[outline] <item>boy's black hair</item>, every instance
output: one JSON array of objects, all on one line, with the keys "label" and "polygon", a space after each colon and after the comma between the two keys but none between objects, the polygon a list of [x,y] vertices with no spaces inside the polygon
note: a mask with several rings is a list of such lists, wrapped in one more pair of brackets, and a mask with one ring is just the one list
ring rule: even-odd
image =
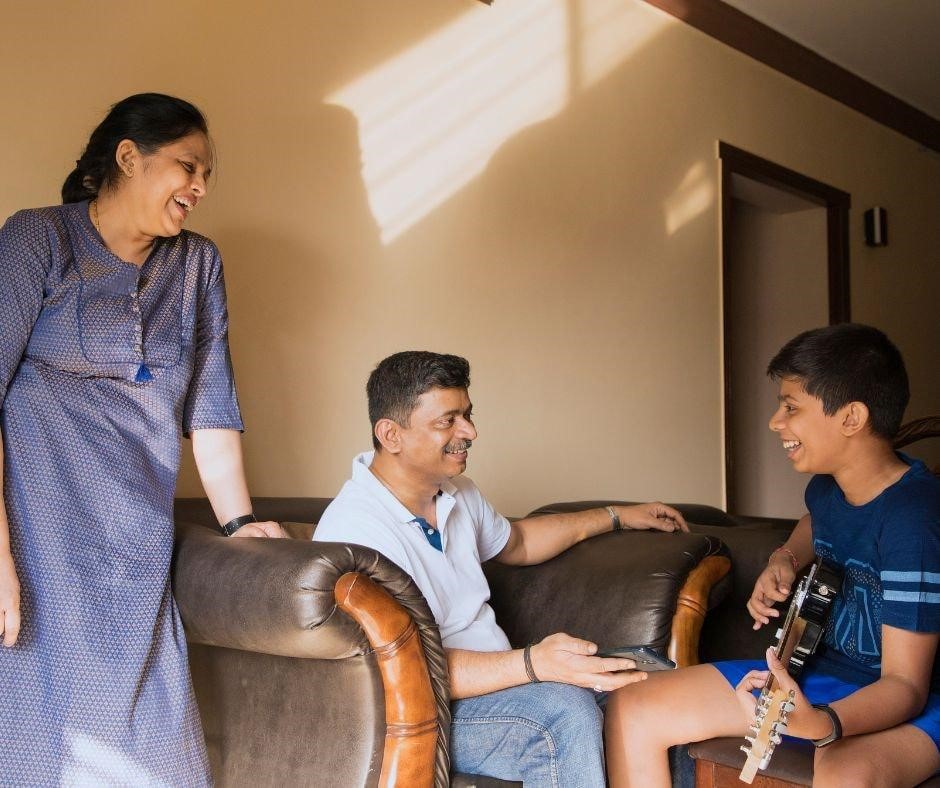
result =
[{"label": "boy's black hair", "polygon": [[870,415],[869,425],[875,434],[889,441],[894,440],[910,397],[908,379],[903,359],[899,351],[883,332],[873,327],[861,324],[845,323],[806,331],[788,342],[769,363],[766,373],[773,379],[798,378],[806,392],[822,401],[824,414],[831,416],[849,402],[857,401],[866,405]]},{"label": "boy's black hair", "polygon": [[421,395],[434,388],[468,388],[470,384],[468,361],[462,357],[425,351],[403,351],[383,359],[371,373],[366,386],[370,421],[373,429],[373,446],[378,450],[382,447],[374,433],[374,427],[380,419],[387,418],[405,427],[409,425],[410,417]]}]

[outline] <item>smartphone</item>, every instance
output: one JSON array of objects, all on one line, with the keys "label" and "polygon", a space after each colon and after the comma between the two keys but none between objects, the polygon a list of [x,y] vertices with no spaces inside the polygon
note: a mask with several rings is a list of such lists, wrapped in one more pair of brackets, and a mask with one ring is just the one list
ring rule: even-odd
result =
[{"label": "smartphone", "polygon": [[647,646],[624,646],[622,647],[599,650],[596,655],[602,657],[613,657],[630,659],[635,661],[637,670],[646,672],[676,669],[676,663],[661,655]]}]

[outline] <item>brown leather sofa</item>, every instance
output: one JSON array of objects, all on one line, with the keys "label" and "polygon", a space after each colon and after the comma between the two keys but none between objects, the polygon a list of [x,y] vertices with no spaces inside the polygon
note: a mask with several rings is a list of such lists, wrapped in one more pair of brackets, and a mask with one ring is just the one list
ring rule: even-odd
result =
[{"label": "brown leather sofa", "polygon": [[[205,499],[177,500],[177,539],[173,581],[189,644],[191,669],[215,779],[220,786],[480,786],[515,785],[470,775],[451,775],[448,752],[449,712],[447,669],[437,630],[424,599],[407,575],[377,553],[358,546],[309,542],[309,535],[329,500],[308,498],[256,498],[253,511],[261,518],[282,521],[296,540],[240,540],[221,537]],[[697,640],[707,610],[730,592],[729,561],[722,543],[711,533],[677,534],[626,531],[598,536],[537,567],[486,566],[496,615],[515,647],[535,640],[562,630],[607,646],[650,644],[685,665],[696,660]],[[686,516],[706,529],[730,522],[727,515],[711,507],[683,506]],[[598,501],[547,507],[542,512],[594,506]]]},{"label": "brown leather sofa", "polygon": [[[177,545],[173,580],[190,647],[190,662],[215,778],[220,786],[478,786],[484,788],[512,783],[451,773],[448,754],[449,712],[447,670],[436,625],[420,592],[398,567],[367,548],[309,542],[309,537],[329,498],[262,498],[254,501],[258,517],[286,522],[295,540],[230,540],[221,536],[205,499],[177,501]],[[623,532],[594,538],[537,567],[505,567],[491,562],[486,568],[497,618],[515,647],[563,630],[608,646],[645,643],[666,652],[681,665],[731,658],[761,658],[774,633],[767,628],[754,633],[744,605],[771,552],[786,540],[794,521],[736,517],[708,506],[678,505],[692,525],[692,535]],[[699,788],[734,786],[744,758],[737,739],[716,739],[689,747]],[[784,742],[758,781],[765,788],[811,784],[812,747]],[[926,417],[901,427],[896,448],[940,435],[940,417]],[[691,785],[692,762],[682,753],[675,761],[675,785]],[[588,501],[545,506],[538,513],[576,510],[614,502]],[[940,787],[940,778],[923,784]]]}]

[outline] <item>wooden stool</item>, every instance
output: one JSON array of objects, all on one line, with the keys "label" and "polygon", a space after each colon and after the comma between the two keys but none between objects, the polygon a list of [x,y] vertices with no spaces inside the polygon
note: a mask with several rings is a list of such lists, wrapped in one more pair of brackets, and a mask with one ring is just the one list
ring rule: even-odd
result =
[{"label": "wooden stool", "polygon": [[[745,785],[737,778],[745,762],[745,755],[740,749],[744,737],[718,738],[690,745],[689,754],[696,761],[695,780],[696,788],[740,788]],[[751,786],[755,788],[794,788],[798,786],[810,786],[812,782],[813,747],[810,743],[801,741],[787,741],[777,747],[767,770],[758,774]]]}]

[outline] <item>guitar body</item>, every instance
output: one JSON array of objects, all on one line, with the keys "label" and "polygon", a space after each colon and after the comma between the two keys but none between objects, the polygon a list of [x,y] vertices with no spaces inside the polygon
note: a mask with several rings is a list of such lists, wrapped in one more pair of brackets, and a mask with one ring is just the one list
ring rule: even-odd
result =
[{"label": "guitar body", "polygon": [[[807,574],[798,584],[783,624],[776,634],[775,653],[786,666],[791,676],[796,677],[802,672],[807,658],[816,650],[825,630],[826,622],[834,600],[841,588],[841,574],[833,567],[818,558]],[[755,711],[755,718],[746,737],[746,743],[740,748],[748,754],[739,779],[750,784],[758,772],[768,766],[776,745],[780,743],[786,730],[788,716],[793,709],[793,693],[782,690],[772,675],[761,692]]]}]

